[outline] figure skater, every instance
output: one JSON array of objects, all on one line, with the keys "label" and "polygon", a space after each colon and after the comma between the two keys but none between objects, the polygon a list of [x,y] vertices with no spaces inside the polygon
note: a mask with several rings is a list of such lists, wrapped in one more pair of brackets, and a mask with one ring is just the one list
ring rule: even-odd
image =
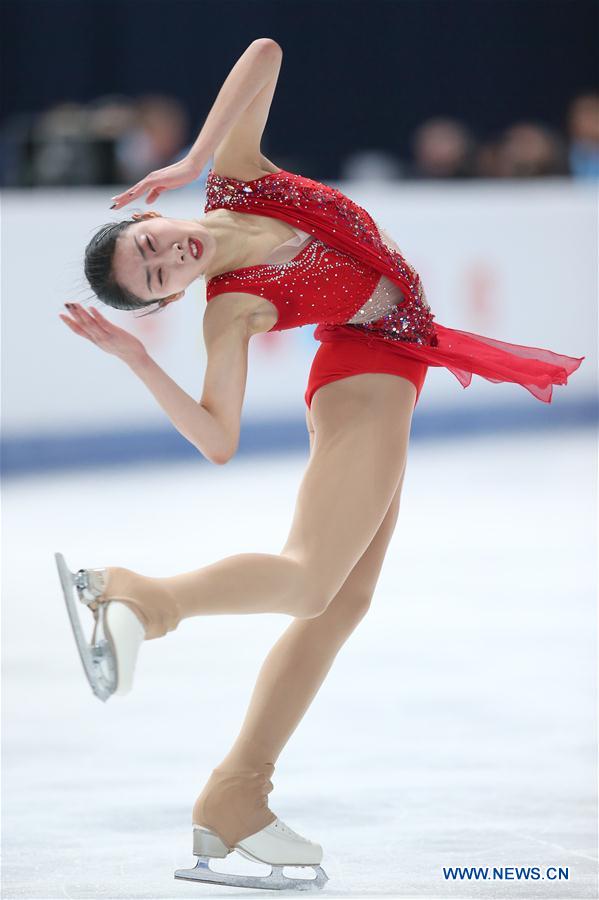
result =
[{"label": "figure skater", "polygon": [[[137,338],[113,324],[96,309],[66,303],[72,315],[60,315],[71,330],[122,360],[146,385],[177,429],[209,460],[220,465],[231,459],[238,445],[250,337],[254,334],[314,324],[320,345],[312,363],[305,395],[310,455],[287,540],[279,554],[240,553],[190,572],[157,579],[120,567],[68,569],[62,554],[55,555],[79,651],[92,689],[101,699],[130,690],[139,644],[172,632],[183,619],[199,615],[285,613],[294,619],[265,659],[241,729],[229,753],[214,769],[192,808],[193,850],[199,859],[195,869],[177,871],[176,877],[255,887],[321,887],[328,878],[320,866],[323,849],[287,827],[267,805],[275,763],[317,692],[341,647],[367,612],[398,515],[413,414],[429,365],[444,366],[467,387],[474,372],[490,381],[519,383],[541,401],[550,402],[553,384],[563,384],[583,360],[540,349],[511,344],[435,324],[419,277],[397,246],[364,209],[333,187],[277,167],[259,151],[281,64],[283,51],[274,40],[263,38],[252,42],[228,75],[195,143],[184,160],[151,174],[113,200],[116,210],[147,193],[146,202],[197,178],[212,157],[202,219],[170,219],[151,211],[102,227],[85,249],[85,273],[96,296],[112,308],[155,312],[180,299],[195,280],[205,278],[207,299],[203,328],[208,360],[200,402],[183,391],[154,361]],[[236,850],[253,859],[273,865],[265,878],[215,873],[208,862]],[[96,619],[90,644],[86,641],[77,612],[77,599],[87,605]],[[313,867],[317,877],[292,879],[283,874],[283,865]]]}]

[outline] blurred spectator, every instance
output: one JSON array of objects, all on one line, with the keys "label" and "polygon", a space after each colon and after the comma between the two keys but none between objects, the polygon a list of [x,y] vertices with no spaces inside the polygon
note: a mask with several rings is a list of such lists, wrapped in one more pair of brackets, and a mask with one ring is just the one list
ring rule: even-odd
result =
[{"label": "blurred spectator", "polygon": [[593,177],[599,177],[599,94],[591,92],[577,96],[571,103],[568,110],[567,125],[570,142],[568,151],[570,170],[571,174],[578,178]]},{"label": "blurred spectator", "polygon": [[491,139],[479,144],[475,156],[475,172],[478,177],[485,178],[494,178],[499,177],[500,171],[500,146],[499,141],[495,139]]},{"label": "blurred spectator", "polygon": [[91,134],[99,139],[118,140],[126,132],[134,127],[136,118],[136,112],[135,101],[123,95],[104,95],[91,102],[89,106],[89,127]]},{"label": "blurred spectator", "polygon": [[32,150],[32,134],[36,116],[30,113],[21,113],[10,118],[3,125],[0,131],[0,182],[2,186],[17,187],[30,186],[33,182],[31,170]]},{"label": "blurred spectator", "polygon": [[565,143],[559,135],[545,126],[530,122],[522,122],[513,125],[505,131],[498,147],[497,160],[497,176],[502,177],[532,177],[568,174],[567,156]]},{"label": "blurred spectator", "polygon": [[16,186],[65,186],[132,183],[145,176],[149,171],[173,163],[187,141],[188,120],[186,112],[177,100],[164,96],[144,96],[137,100],[119,95],[105,95],[86,105],[72,102],[58,104],[41,113],[15,116],[2,126],[0,160],[2,167],[2,184]]},{"label": "blurred spectator", "polygon": [[171,164],[185,145],[188,138],[188,117],[184,107],[179,101],[171,97],[159,95],[146,95],[138,101],[135,121],[131,128],[122,136],[117,147],[117,155],[121,179],[124,183],[135,183],[153,170]]},{"label": "blurred spectator", "polygon": [[32,132],[32,154],[30,170],[32,182],[40,186],[80,185],[94,183],[98,180],[97,161],[87,133],[89,113],[85,105],[71,102],[60,104],[39,115],[34,124]]},{"label": "blurred spectator", "polygon": [[[6,120],[0,128],[0,184],[15,187],[46,186],[112,185],[133,184],[153,170],[175,163],[187,153],[201,128],[200,122],[192,135],[186,109],[176,98],[159,94],[144,95],[138,99],[116,94],[102,96],[86,104],[62,102],[40,113],[21,113]],[[588,91],[573,98],[566,113],[567,138],[544,125],[529,120],[513,124],[501,134],[478,142],[466,125],[450,117],[435,117],[422,122],[412,137],[413,163],[404,163],[382,147],[355,151],[341,161],[341,179],[389,181],[404,178],[460,179],[473,177],[506,178],[572,175],[578,178],[599,177],[599,93]],[[287,156],[283,147],[271,153],[281,167],[318,179],[322,160],[314,157],[307,161],[299,148],[297,155]],[[211,164],[208,160],[200,180],[204,179]]]},{"label": "blurred spectator", "polygon": [[93,146],[97,164],[97,176],[95,184],[117,184],[123,181],[118,155],[119,144],[135,126],[136,118],[136,110],[135,101],[123,95],[105,95],[89,103],[88,133],[89,139]]},{"label": "blurred spectator", "polygon": [[403,167],[401,163],[385,150],[372,149],[360,151],[350,154],[341,163],[340,178],[354,181],[358,180],[381,181],[385,182],[403,177]]},{"label": "blurred spectator", "polygon": [[412,145],[414,160],[413,176],[419,178],[471,178],[475,173],[474,159],[475,155],[475,141],[469,130],[459,121],[449,118],[438,117],[425,121],[416,131],[413,137]]}]

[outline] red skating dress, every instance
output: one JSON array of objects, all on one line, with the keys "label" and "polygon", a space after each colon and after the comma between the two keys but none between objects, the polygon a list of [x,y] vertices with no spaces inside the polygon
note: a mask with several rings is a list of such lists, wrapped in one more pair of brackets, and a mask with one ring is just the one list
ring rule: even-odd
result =
[{"label": "red skating dress", "polygon": [[435,323],[419,275],[398,250],[385,244],[370,214],[336,188],[284,170],[247,181],[221,176],[210,170],[207,178],[205,212],[220,208],[283,219],[295,229],[298,240],[305,236],[303,248],[290,262],[253,265],[220,274],[206,281],[207,302],[223,292],[244,292],[265,298],[275,305],[279,316],[271,331],[318,324],[313,336],[322,343],[313,362],[305,397],[308,407],[316,390],[327,382],[363,372],[385,372],[409,378],[416,387],[418,399],[428,366],[441,366],[450,370],[465,388],[470,384],[473,373],[493,382],[517,382],[543,402],[551,402],[553,384],[564,384],[585,357],[573,358],[549,350],[508,343]]}]

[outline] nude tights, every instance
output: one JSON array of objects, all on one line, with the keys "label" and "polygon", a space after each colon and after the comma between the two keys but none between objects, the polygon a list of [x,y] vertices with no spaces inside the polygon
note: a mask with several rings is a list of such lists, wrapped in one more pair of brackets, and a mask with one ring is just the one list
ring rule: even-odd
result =
[{"label": "nude tights", "polygon": [[[344,381],[335,394],[325,396],[325,387],[319,391],[323,423],[318,452],[313,455],[303,478],[288,541],[282,554],[238,554],[193,571],[165,578],[151,578],[122,568],[108,568],[103,600],[117,599],[129,606],[144,624],[146,640],[156,638],[176,628],[182,619],[199,615],[269,612],[287,613],[294,618],[264,660],[242,727],[229,753],[213,771],[193,807],[192,823],[213,829],[229,847],[273,822],[276,816],[267,805],[276,761],[323,682],[339,650],[368,609],[397,516],[407,449],[410,420],[416,389],[408,380],[384,375],[362,375],[363,397],[357,385],[343,392]],[[371,474],[362,491],[344,491],[344,481],[362,487],[359,479],[364,458],[369,457]],[[406,411],[389,425],[388,410],[392,402]],[[377,380],[374,392],[369,379]]]},{"label": "nude tights", "polygon": [[[295,618],[270,650],[262,666],[240,731],[229,753],[213,771],[193,807],[192,823],[212,828],[230,848],[243,838],[263,828],[277,818],[268,806],[268,793],[274,788],[271,779],[278,756],[301,720],[324,680],[339,650],[364,615],[369,605],[369,597],[361,593],[356,596],[342,590],[322,614],[311,618]],[[191,591],[177,589],[188,586],[193,572],[166,578],[151,578],[123,568],[111,567],[109,571],[104,599],[117,598],[136,613],[146,627],[146,639],[158,637],[176,628],[181,619],[193,614],[196,608]]]},{"label": "nude tights", "polygon": [[353,610],[347,608],[345,617],[327,612],[308,620],[295,619],[272,647],[261,668],[241,730],[229,753],[213,772],[193,808],[193,822],[213,828],[229,846],[266,826],[276,818],[268,806],[267,795],[273,788],[271,780],[277,758],[302,718],[322,684],[339,650],[366,610],[366,605],[355,605]]}]

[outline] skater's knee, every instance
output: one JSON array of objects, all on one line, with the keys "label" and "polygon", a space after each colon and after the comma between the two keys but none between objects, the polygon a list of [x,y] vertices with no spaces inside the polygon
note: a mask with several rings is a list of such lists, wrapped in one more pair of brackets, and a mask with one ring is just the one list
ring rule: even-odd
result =
[{"label": "skater's knee", "polygon": [[359,592],[354,593],[349,597],[345,598],[345,603],[342,604],[343,608],[344,618],[348,626],[353,630],[365,616],[371,607],[372,599],[372,591]]},{"label": "skater's knee", "polygon": [[292,564],[288,583],[289,589],[287,601],[287,612],[298,618],[312,618],[318,616],[327,608],[332,598],[331,592],[325,585],[321,584],[313,567],[295,558],[287,557]]},{"label": "skater's knee", "polygon": [[367,590],[361,591],[350,591],[343,588],[328,605],[325,610],[326,627],[330,631],[331,629],[344,640],[351,634],[362,620],[370,608],[372,600],[372,592]]},{"label": "skater's knee", "polygon": [[304,594],[298,603],[297,612],[294,614],[299,618],[315,618],[323,614],[328,607],[332,599],[331,594],[314,587],[310,587]]},{"label": "skater's knee", "polygon": [[297,614],[297,618],[317,618],[323,615],[323,625],[326,618],[327,626],[332,627],[344,640],[352,633],[368,612],[372,603],[372,591],[365,590],[351,592],[342,590],[331,599],[326,591],[320,593],[312,592],[305,595],[301,610]]}]

